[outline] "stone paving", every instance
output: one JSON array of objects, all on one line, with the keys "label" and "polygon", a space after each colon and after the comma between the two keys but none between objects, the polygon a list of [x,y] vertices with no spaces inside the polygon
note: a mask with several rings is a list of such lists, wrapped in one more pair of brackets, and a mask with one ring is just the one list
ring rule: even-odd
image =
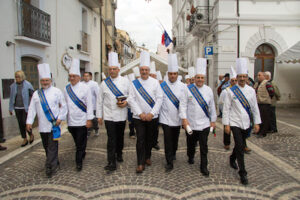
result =
[{"label": "stone paving", "polygon": [[135,140],[128,138],[128,128],[125,133],[124,162],[118,164],[118,170],[109,174],[103,169],[106,164],[106,136],[103,129],[99,137],[91,136],[88,140],[87,152],[82,171],[78,173],[75,168],[75,152],[73,139],[69,133],[65,133],[61,140],[59,148],[59,157],[62,168],[50,179],[46,178],[44,167],[45,154],[41,143],[11,159],[1,165],[0,180],[0,199],[152,199],[261,199],[300,199],[300,129],[283,124],[278,123],[279,133],[271,134],[265,138],[259,139],[253,136],[247,142],[253,150],[250,154],[245,155],[246,167],[248,172],[249,186],[240,185],[238,172],[229,167],[229,162],[228,158],[231,152],[223,149],[222,140],[222,130],[218,128],[216,137],[209,135],[209,152],[208,156],[210,176],[207,178],[201,175],[199,168],[199,148],[197,151],[194,165],[187,164],[185,134],[181,132],[178,152],[173,171],[166,173],[164,169],[165,160],[164,155],[162,130],[160,130],[159,143],[162,148],[158,151],[152,150],[152,166],[146,168],[143,174],[135,174],[136,163]]}]

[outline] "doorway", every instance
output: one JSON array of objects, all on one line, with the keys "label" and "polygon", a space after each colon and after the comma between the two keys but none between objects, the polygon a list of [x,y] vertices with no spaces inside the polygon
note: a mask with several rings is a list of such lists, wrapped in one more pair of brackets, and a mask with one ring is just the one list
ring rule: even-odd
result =
[{"label": "doorway", "polygon": [[270,71],[273,79],[274,73],[274,68],[275,54],[273,49],[270,45],[266,44],[262,44],[256,49],[255,54],[255,58],[254,75],[256,79],[256,77],[258,72],[260,71],[264,72],[266,71]]},{"label": "doorway", "polygon": [[39,78],[37,66],[38,64],[38,60],[34,58],[30,57],[22,57],[21,59],[22,65],[22,69],[24,72],[26,76],[26,80],[30,82],[35,90],[39,89]]}]

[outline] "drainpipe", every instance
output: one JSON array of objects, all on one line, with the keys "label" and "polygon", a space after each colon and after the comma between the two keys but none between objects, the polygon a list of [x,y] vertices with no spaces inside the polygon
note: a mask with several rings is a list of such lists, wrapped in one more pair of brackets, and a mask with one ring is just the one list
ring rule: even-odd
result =
[{"label": "drainpipe", "polygon": [[239,19],[240,15],[239,8],[239,0],[237,0],[237,15],[238,19],[237,30],[237,58],[241,57],[240,56],[240,30]]},{"label": "drainpipe", "polygon": [[102,6],[99,7],[100,19],[100,82],[102,82],[102,66],[103,68],[102,63],[102,41],[103,43],[102,38]]}]

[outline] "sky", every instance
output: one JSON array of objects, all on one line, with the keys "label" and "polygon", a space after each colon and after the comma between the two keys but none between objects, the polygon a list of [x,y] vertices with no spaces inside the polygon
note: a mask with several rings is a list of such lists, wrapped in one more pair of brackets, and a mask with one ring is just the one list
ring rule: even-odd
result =
[{"label": "sky", "polygon": [[157,45],[161,43],[161,38],[163,31],[163,29],[159,22],[160,21],[172,39],[172,32],[171,34],[172,24],[172,9],[169,3],[169,0],[151,0],[150,2],[143,0],[118,0],[117,4],[116,15],[116,27],[119,29],[124,30],[128,32],[131,39],[133,39],[139,47],[144,43],[149,50],[155,53],[157,49]]}]

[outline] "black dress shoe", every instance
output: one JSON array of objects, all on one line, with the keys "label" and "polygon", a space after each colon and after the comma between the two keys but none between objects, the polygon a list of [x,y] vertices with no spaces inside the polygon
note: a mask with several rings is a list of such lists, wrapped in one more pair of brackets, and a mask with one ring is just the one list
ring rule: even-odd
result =
[{"label": "black dress shoe", "polygon": [[76,171],[81,171],[82,169],[82,164],[77,164],[76,169],[78,170]]},{"label": "black dress shoe", "polygon": [[194,158],[189,158],[188,161],[189,164],[194,164]]},{"label": "black dress shoe", "polygon": [[206,169],[202,169],[200,170],[203,175],[207,177],[209,176],[209,171]]},{"label": "black dress shoe", "polygon": [[241,183],[244,185],[248,185],[248,181],[247,176],[240,176]]},{"label": "black dress shoe", "polygon": [[117,161],[119,162],[123,162],[124,161],[122,155],[117,155]]},{"label": "black dress shoe", "polygon": [[25,144],[24,142],[21,146],[21,147],[25,147],[28,143],[28,142],[27,140]]},{"label": "black dress shoe", "polygon": [[266,137],[266,134],[260,134],[256,136],[258,137],[256,138],[262,138]]},{"label": "black dress shoe", "polygon": [[165,165],[166,172],[168,172],[172,170],[173,168],[173,164],[170,163]]},{"label": "black dress shoe", "polygon": [[1,138],[0,141],[0,143],[5,143],[6,139],[5,138]]},{"label": "black dress shoe", "polygon": [[230,157],[230,166],[234,169],[238,169],[237,165],[235,161],[235,160]]},{"label": "black dress shoe", "polygon": [[158,144],[153,147],[153,148],[157,150],[160,150],[160,148]]},{"label": "black dress shoe", "polygon": [[108,165],[103,168],[108,171],[112,171],[116,170],[116,164],[108,163]]},{"label": "black dress shoe", "polygon": [[4,147],[0,145],[0,151],[6,150],[7,148],[8,147]]},{"label": "black dress shoe", "polygon": [[104,168],[105,170],[109,170],[110,168],[111,163],[109,162]]}]

